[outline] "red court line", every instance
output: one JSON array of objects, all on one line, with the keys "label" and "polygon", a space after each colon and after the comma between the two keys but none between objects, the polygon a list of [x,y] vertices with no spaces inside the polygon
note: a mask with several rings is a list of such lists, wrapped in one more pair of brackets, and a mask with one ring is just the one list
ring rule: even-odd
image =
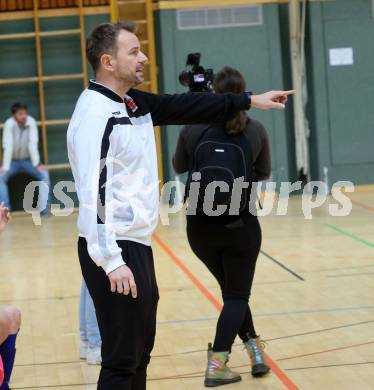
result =
[{"label": "red court line", "polygon": [[374,212],[374,208],[359,202],[355,201],[351,199],[352,204],[353,204],[361,208],[365,209],[369,211]]},{"label": "red court line", "polygon": [[[153,236],[154,239],[163,250],[171,259],[190,279],[194,284],[200,291],[213,305],[218,311],[221,311],[222,307],[220,303],[215,297],[196,277],[188,268],[160,238],[156,233]],[[284,385],[290,390],[300,390],[297,386],[285,373],[272,359],[268,354],[265,354],[267,361],[273,372]]]}]

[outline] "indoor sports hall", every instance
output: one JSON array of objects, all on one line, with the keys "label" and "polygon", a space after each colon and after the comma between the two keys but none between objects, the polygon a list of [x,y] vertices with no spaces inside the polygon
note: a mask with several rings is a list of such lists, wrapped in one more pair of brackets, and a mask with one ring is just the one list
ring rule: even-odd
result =
[{"label": "indoor sports hall", "polygon": [[[207,343],[213,343],[220,313],[227,299],[213,275],[191,247],[190,229],[186,230],[185,186],[190,179],[187,171],[180,174],[173,163],[182,126],[172,123],[154,127],[160,206],[157,227],[152,235],[152,247],[159,294],[155,341],[147,374],[147,390],[198,390],[210,383],[228,390],[374,390],[374,240],[373,231],[374,203],[374,73],[374,0],[0,0],[0,204],[0,315],[0,384],[0,390],[93,390],[97,388],[101,359],[107,361],[105,348],[90,360],[90,343],[82,335],[82,272],[77,250],[79,202],[72,169],[75,164],[66,135],[79,96],[95,76],[85,54],[91,32],[104,22],[135,21],[142,52],[146,55],[143,82],[135,88],[154,94],[210,93],[215,76],[225,65],[239,70],[246,81],[246,90],[253,93],[252,107],[247,114],[266,128],[272,169],[253,191],[262,235],[249,302],[262,356],[270,372],[260,376],[251,375],[251,360],[239,336],[235,338],[227,365],[242,377],[233,383],[207,382],[210,354]],[[11,306],[21,317],[16,333],[16,352],[2,345],[2,309]],[[296,93],[287,97],[285,110],[266,110],[256,106],[255,96],[270,90],[286,91],[296,89]],[[9,132],[13,147],[11,155],[7,130],[22,110],[28,114],[24,128],[31,132],[35,126],[34,149],[14,127]],[[203,229],[199,240],[219,245],[219,240]],[[133,131],[142,132],[142,118],[135,117]],[[87,150],[80,151],[79,158],[88,159],[91,142],[87,137]],[[136,115],[138,100],[124,103]],[[100,390],[129,389],[101,384]],[[206,89],[192,89],[204,79]],[[8,361],[15,359],[10,377]],[[138,179],[132,177],[125,184],[130,185]],[[11,209],[9,220],[4,207]],[[93,304],[90,315],[96,317]],[[133,384],[131,390],[142,389]]]}]

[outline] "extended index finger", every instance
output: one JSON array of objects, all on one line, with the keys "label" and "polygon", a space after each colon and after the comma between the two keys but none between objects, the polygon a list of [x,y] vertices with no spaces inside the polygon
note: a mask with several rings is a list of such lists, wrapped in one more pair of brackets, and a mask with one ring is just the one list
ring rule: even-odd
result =
[{"label": "extended index finger", "polygon": [[291,95],[296,93],[296,90],[289,90],[285,91],[275,91],[276,94],[280,96],[286,96]]}]

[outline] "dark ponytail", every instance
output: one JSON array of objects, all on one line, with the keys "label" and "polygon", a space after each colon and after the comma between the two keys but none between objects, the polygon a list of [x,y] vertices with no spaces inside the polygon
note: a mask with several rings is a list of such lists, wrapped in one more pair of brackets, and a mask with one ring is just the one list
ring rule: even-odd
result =
[{"label": "dark ponytail", "polygon": [[[239,71],[233,68],[226,66],[222,70],[218,72],[215,78],[213,86],[215,93],[242,93],[246,90],[246,86],[245,81],[243,77]],[[230,135],[235,135],[243,132],[247,125],[249,119],[245,111],[241,111],[231,120],[226,123],[225,128],[226,133]]]}]

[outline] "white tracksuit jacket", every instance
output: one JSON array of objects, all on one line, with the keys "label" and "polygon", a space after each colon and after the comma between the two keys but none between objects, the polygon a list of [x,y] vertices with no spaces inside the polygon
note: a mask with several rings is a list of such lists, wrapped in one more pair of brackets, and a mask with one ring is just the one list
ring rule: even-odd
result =
[{"label": "white tracksuit jacket", "polygon": [[67,133],[68,155],[74,178],[79,201],[79,210],[78,225],[79,234],[87,240],[88,251],[92,259],[108,273],[125,263],[116,240],[128,240],[151,246],[151,236],[157,225],[158,220],[159,188],[156,148],[153,125],[213,123],[223,122],[231,118],[241,110],[246,110],[250,108],[248,94],[227,94],[191,93],[175,95],[156,95],[131,89],[124,99],[110,89],[91,80],[89,87],[83,91],[77,102]]}]

